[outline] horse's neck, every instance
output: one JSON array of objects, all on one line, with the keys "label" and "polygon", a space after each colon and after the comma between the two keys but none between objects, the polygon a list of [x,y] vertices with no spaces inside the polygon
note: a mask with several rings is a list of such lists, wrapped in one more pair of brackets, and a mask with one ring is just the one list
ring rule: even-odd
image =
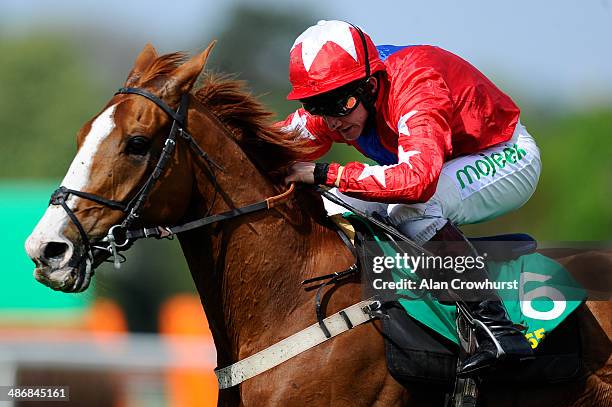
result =
[{"label": "horse's neck", "polygon": [[[300,281],[315,274],[327,274],[342,266],[343,261],[336,256],[347,256],[333,232],[318,224],[293,202],[278,209],[249,215],[181,236],[181,244],[206,312],[219,354],[219,363],[228,363],[239,358],[241,353],[247,353],[261,346],[257,341],[271,331],[300,305],[308,302],[313,293],[303,291]],[[217,182],[226,199],[218,197],[212,212],[218,213],[229,209],[228,199],[235,208],[256,202],[278,193],[270,182],[245,155],[238,145],[227,136],[214,120],[199,111],[199,117],[190,118],[191,123],[200,123],[207,128],[205,137],[216,140],[217,153],[210,151],[212,157],[224,167],[224,172],[217,172]],[[210,181],[205,175],[197,176],[199,194],[211,197]],[[190,129],[195,137],[204,134]],[[207,202],[206,197],[200,196],[198,201]]]}]

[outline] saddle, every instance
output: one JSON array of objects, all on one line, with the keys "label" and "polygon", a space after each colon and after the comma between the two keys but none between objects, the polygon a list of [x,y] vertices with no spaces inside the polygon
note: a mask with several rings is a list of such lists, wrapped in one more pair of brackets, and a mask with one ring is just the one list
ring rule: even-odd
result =
[{"label": "saddle", "polygon": [[[385,350],[388,368],[391,375],[404,386],[425,385],[434,385],[452,392],[457,380],[456,375],[460,346],[407,313],[398,300],[384,300],[382,304],[382,334],[385,340]],[[578,330],[577,318],[573,312],[542,341],[535,350],[535,359],[521,364],[519,369],[507,367],[492,371],[479,380],[479,386],[498,383],[511,384],[549,384],[570,381],[586,373],[582,361],[582,345]],[[527,234],[513,234],[469,239],[479,253],[488,253],[488,259],[497,262],[516,259],[535,252],[537,245],[536,241]],[[369,282],[373,277],[371,260],[374,254],[372,242],[379,238],[371,224],[366,226],[364,221],[348,217],[352,227],[347,227],[346,222],[337,222],[346,231],[354,244],[362,274]],[[503,250],[495,242],[505,242]]]}]

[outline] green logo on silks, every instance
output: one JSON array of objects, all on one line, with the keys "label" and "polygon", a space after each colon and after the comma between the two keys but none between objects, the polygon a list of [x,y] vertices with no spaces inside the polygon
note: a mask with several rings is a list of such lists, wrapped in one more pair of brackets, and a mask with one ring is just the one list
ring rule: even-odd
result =
[{"label": "green logo on silks", "polygon": [[[543,338],[554,329],[586,299],[586,293],[561,264],[538,253],[533,253],[514,260],[499,262],[487,262],[491,281],[506,282],[514,280],[520,275],[519,290],[505,291],[501,297],[510,317],[514,323],[520,323],[528,328],[525,334],[533,349],[537,347]],[[458,343],[456,328],[456,306],[441,304],[428,293],[415,293],[409,290],[397,290],[398,294],[412,299],[401,298],[398,300],[409,315],[454,342]],[[395,268],[392,272],[394,280],[409,279],[415,281],[418,288],[420,278],[409,270]],[[378,241],[385,255],[394,255],[395,251],[386,242]]]},{"label": "green logo on silks", "polygon": [[456,171],[456,176],[457,180],[460,184],[463,190],[466,186],[466,182],[471,185],[475,180],[480,180],[481,176],[489,176],[494,177],[498,168],[501,169],[505,168],[507,164],[515,164],[522,160],[527,154],[527,152],[516,144],[511,147],[507,147],[502,150],[503,154],[500,152],[494,152],[489,156],[482,153],[478,154],[484,158],[476,160],[473,165],[467,165],[463,168]]}]

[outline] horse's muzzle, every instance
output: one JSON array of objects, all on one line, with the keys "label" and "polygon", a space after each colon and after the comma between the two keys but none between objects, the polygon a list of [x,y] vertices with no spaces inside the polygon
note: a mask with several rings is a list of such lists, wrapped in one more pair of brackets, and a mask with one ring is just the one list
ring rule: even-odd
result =
[{"label": "horse's muzzle", "polygon": [[25,246],[28,256],[32,259],[36,266],[34,273],[35,279],[41,283],[57,291],[70,292],[79,292],[83,291],[88,287],[91,280],[92,270],[92,260],[75,244],[66,238],[58,234],[52,241],[46,241],[39,236],[33,233],[28,239]]}]

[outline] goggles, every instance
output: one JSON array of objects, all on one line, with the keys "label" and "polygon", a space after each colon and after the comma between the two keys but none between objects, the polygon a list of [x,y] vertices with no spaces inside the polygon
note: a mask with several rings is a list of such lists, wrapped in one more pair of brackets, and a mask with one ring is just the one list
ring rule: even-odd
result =
[{"label": "goggles", "polygon": [[338,99],[318,100],[303,100],[302,104],[305,110],[312,115],[340,117],[348,115],[358,107],[360,100],[357,95],[351,95],[346,95]]},{"label": "goggles", "polygon": [[361,98],[364,94],[367,81],[360,80],[335,90],[326,93],[301,100],[303,106],[306,111],[312,115],[340,117],[348,115],[356,109],[362,101]]}]

